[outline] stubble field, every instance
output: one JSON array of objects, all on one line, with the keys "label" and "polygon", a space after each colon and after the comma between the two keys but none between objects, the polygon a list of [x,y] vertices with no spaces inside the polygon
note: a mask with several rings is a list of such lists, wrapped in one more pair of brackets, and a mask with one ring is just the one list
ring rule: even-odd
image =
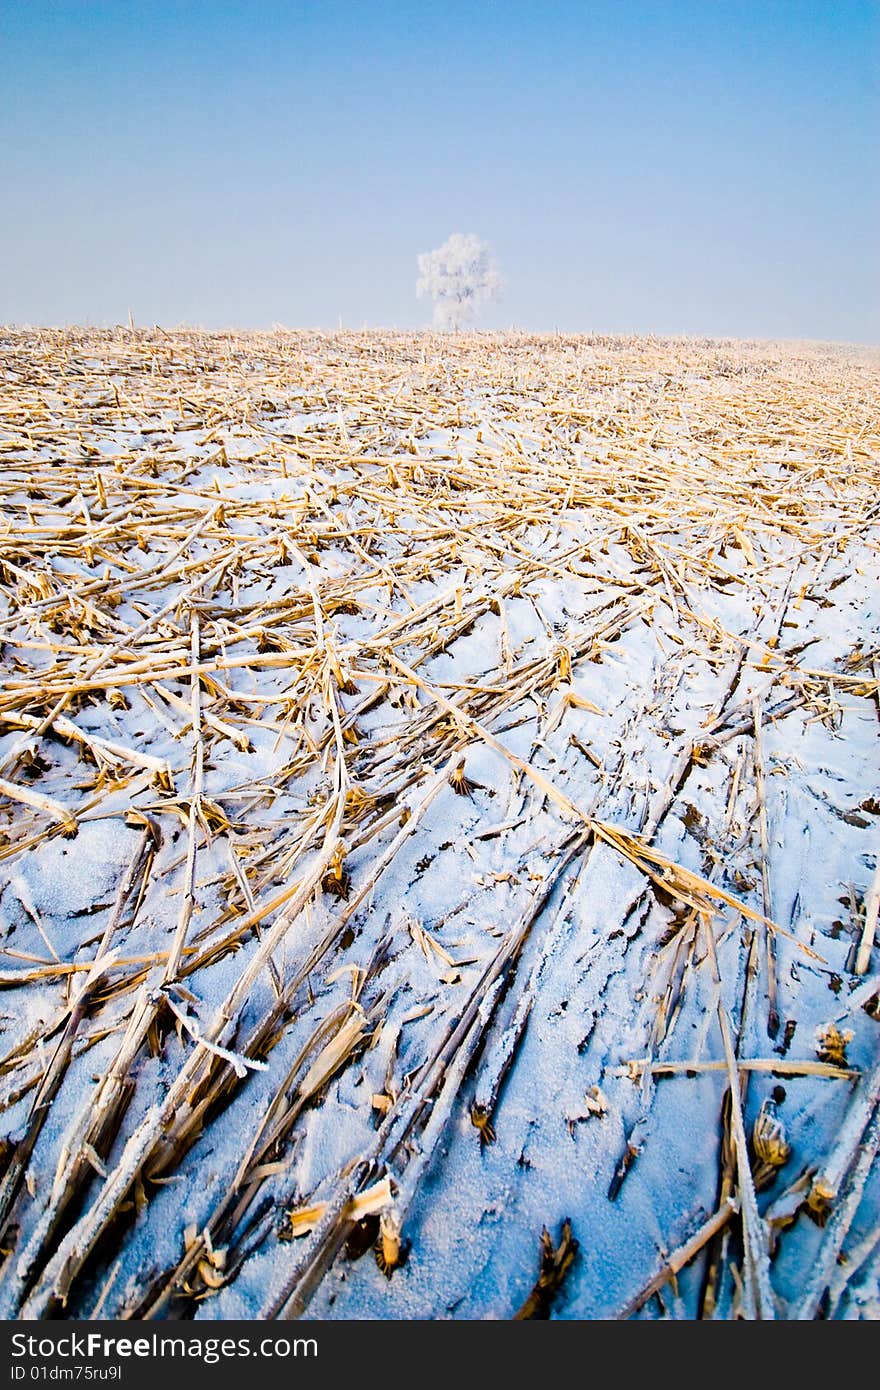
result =
[{"label": "stubble field", "polygon": [[880,354],[861,348],[680,340],[370,333],[217,334],[122,330],[3,331],[0,376],[0,1234],[0,1317],[154,1318],[877,1317],[880,1045],[878,988]]}]

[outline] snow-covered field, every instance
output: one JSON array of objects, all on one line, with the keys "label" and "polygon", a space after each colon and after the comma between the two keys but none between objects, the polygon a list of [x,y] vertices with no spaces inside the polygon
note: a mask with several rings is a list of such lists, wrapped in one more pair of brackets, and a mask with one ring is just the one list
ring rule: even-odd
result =
[{"label": "snow-covered field", "polygon": [[0,696],[0,1008],[2,1317],[390,1318],[877,1317],[880,1117],[878,639],[878,353],[843,347],[580,337],[3,331],[0,406],[2,689]]}]

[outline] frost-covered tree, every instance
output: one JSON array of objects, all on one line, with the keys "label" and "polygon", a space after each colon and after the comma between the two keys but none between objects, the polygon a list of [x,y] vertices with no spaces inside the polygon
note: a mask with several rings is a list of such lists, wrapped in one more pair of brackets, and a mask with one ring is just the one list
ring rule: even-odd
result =
[{"label": "frost-covered tree", "polygon": [[435,301],[433,319],[435,328],[456,330],[472,321],[480,304],[485,301],[499,298],[503,287],[503,280],[493,259],[488,245],[474,234],[453,233],[441,248],[418,255],[419,278],[416,289],[418,297],[429,296]]}]

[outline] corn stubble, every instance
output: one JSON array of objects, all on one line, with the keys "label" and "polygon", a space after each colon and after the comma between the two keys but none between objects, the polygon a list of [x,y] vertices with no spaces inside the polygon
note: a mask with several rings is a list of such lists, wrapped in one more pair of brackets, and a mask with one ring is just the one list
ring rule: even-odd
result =
[{"label": "corn stubble", "polygon": [[[585,1183],[610,1205],[640,1178],[657,1089],[717,1076],[716,1110],[701,1120],[717,1150],[718,1192],[678,1213],[684,1243],[637,1271],[616,1315],[666,1314],[671,1289],[688,1316],[782,1316],[772,1262],[801,1214],[822,1225],[825,1243],[793,1316],[836,1308],[847,1291],[840,1265],[877,1141],[877,1076],[852,1062],[846,1048],[876,1025],[866,1006],[801,1031],[807,1055],[786,1056],[798,1010],[797,974],[829,973],[821,939],[774,889],[773,786],[770,734],[792,719],[836,733],[854,701],[880,712],[878,651],[866,638],[825,667],[785,639],[804,603],[833,610],[842,567],[860,564],[876,523],[876,361],[837,349],[628,339],[348,334],[216,334],[132,330],[3,333],[6,380],[0,407],[2,662],[0,705],[0,843],[7,924],[0,987],[41,1006],[41,1026],[13,1030],[0,1062],[9,1126],[0,1185],[5,1317],[182,1315],[228,1290],[253,1255],[273,1251],[277,1275],[253,1317],[298,1317],[343,1261],[353,1262],[383,1309],[418,1259],[430,1180],[465,1141],[503,1164],[519,1117],[504,1111],[576,904],[607,855],[630,867],[635,887],[607,908],[607,938],[633,942],[661,923],[633,1004],[648,1050],[585,1079],[586,1110],[532,1116],[566,1138],[611,1133],[614,1086],[635,1088],[638,1103]],[[82,904],[96,923],[74,943],[30,896],[22,867],[108,823],[129,833],[110,902]],[[550,1210],[519,1248],[517,1286],[528,1288],[540,1239],[539,1279],[514,1318],[579,1315],[579,1214]],[[299,1161],[306,1126],[346,1077],[358,1078],[370,1139],[310,1190]],[[197,1226],[186,1221],[142,1272],[133,1264],[163,1194],[213,1134],[226,1152]],[[851,1088],[839,1139],[828,1152],[804,1152],[768,1089],[782,1075],[788,1084]],[[876,967],[877,876],[852,908],[852,989]],[[697,671],[709,692],[699,725],[676,727],[675,691]],[[660,650],[654,683],[617,655],[643,629]],[[703,1022],[704,1052],[670,1058],[665,1050],[686,1011]],[[458,899],[430,921],[399,899],[450,882]],[[662,767],[643,761],[638,732],[651,724],[667,749]],[[700,850],[679,856],[659,844],[677,819]],[[443,868],[453,840],[465,837],[473,879]],[[734,631],[716,613],[739,595],[752,621]],[[51,1112],[76,1087],[72,1126],[56,1133]],[[706,774],[723,765],[721,802],[708,801]],[[720,946],[733,933],[741,945],[728,978]],[[81,1085],[92,1048],[104,1059],[94,1086]],[[590,673],[616,672],[594,701]],[[233,758],[241,779],[213,775]],[[854,789],[868,808],[877,783]],[[251,1110],[230,1107],[250,1087]]]}]

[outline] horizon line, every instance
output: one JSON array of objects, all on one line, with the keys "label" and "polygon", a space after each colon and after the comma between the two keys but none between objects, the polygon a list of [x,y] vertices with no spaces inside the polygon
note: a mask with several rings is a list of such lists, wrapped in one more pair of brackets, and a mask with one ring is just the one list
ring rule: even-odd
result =
[{"label": "horizon line", "polygon": [[497,338],[618,339],[664,342],[724,343],[746,345],[799,345],[817,347],[880,349],[880,340],[875,341],[796,336],[748,336],[707,332],[644,331],[587,329],[565,330],[557,327],[535,330],[513,324],[505,328],[482,328],[438,329],[433,327],[401,328],[396,325],[371,325],[330,327],[310,325],[293,326],[277,322],[267,326],[243,327],[232,324],[214,328],[183,320],[175,324],[139,323],[130,316],[127,321],[92,323],[85,322],[41,323],[14,321],[0,323],[0,332],[50,332],[54,333],[93,332],[158,333],[175,334],[196,333],[208,336],[246,336],[311,335],[328,338],[344,336],[388,336],[433,338],[449,341],[471,337]]}]

